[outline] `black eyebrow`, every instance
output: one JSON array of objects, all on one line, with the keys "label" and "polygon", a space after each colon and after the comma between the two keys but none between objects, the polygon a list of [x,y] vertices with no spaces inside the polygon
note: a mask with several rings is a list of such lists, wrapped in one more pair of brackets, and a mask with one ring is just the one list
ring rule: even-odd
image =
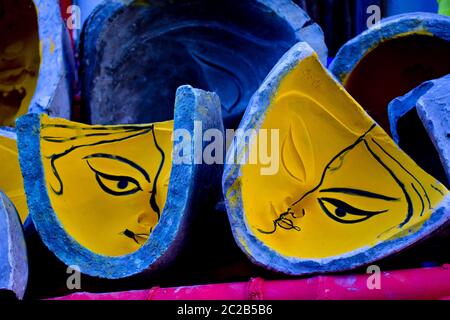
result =
[{"label": "black eyebrow", "polygon": [[340,193],[365,197],[384,200],[389,201],[399,201],[400,199],[379,194],[363,190],[350,188],[330,188],[328,189],[324,189],[320,191],[321,193],[330,192],[336,193]]},{"label": "black eyebrow", "polygon": [[146,170],[144,169],[134,162],[130,160],[120,156],[108,154],[100,153],[96,153],[98,154],[94,154],[84,157],[83,159],[85,160],[95,158],[104,158],[118,161],[126,164],[132,167],[140,172],[149,183],[150,181],[150,177]]}]

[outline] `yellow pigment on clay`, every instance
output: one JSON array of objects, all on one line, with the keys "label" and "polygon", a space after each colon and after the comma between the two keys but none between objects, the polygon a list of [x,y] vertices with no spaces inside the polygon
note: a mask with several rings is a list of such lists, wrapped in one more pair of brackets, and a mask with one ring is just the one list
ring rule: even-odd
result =
[{"label": "yellow pigment on clay", "polygon": [[[280,169],[276,175],[267,176],[261,175],[262,164],[247,164],[242,167],[242,193],[246,222],[253,234],[268,247],[288,257],[311,259],[337,256],[373,245],[401,234],[417,231],[417,227],[429,219],[433,211],[449,192],[444,186],[417,166],[366,113],[361,107],[327,72],[314,54],[300,62],[282,81],[265,116],[261,129],[280,129],[280,148],[271,148],[279,151]],[[256,139],[251,149],[256,147]]]},{"label": "yellow pigment on clay", "polygon": [[0,189],[3,190],[15,206],[20,216],[22,223],[25,222],[28,215],[28,210],[20,166],[19,161],[16,140],[4,136],[0,136],[0,162],[1,166],[0,179]]},{"label": "yellow pigment on clay", "polygon": [[96,253],[108,256],[119,256],[135,252],[144,244],[157,224],[165,206],[172,164],[172,143],[173,121],[144,125],[104,126],[88,126],[60,119],[52,119],[43,115],[41,122],[41,146],[42,158],[48,191],[53,209],[66,232],[83,246]]}]

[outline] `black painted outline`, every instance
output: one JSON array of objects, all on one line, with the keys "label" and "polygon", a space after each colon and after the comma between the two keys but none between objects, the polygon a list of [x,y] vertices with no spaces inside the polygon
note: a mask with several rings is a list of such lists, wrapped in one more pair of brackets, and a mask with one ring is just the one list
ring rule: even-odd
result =
[{"label": "black painted outline", "polygon": [[[371,148],[366,140],[367,135],[377,127],[377,124],[373,124],[370,129],[355,141],[356,142],[344,149],[329,161],[322,174],[321,179],[317,186],[304,194],[300,199],[293,203],[287,211],[282,213],[274,222],[274,228],[271,232],[258,229],[259,232],[265,234],[272,234],[276,232],[278,227],[288,230],[293,229],[300,231],[300,228],[294,224],[292,220],[288,218],[289,214],[293,219],[297,218],[291,208],[299,203],[309,195],[319,190],[323,183],[327,172],[331,169],[331,165],[338,159],[344,157],[347,153],[363,143],[372,156],[392,177],[401,189],[405,197],[408,206],[406,219],[398,226],[401,228],[407,224],[411,219],[414,213],[412,200],[405,186],[397,176],[381,159]],[[355,208],[342,201],[331,198],[319,198],[318,202],[324,213],[332,219],[340,223],[351,224],[362,222],[380,214],[388,212],[390,210],[374,211],[367,211]],[[400,199],[363,190],[348,188],[329,188],[318,191],[321,193],[326,193],[330,192],[339,193],[389,201],[400,201]],[[351,221],[344,220],[330,212],[326,207],[324,202],[338,204],[342,212],[359,216],[365,216],[365,218]],[[425,189],[418,179],[380,145],[374,138],[371,139],[381,150],[385,154],[398,165],[419,184],[428,202],[429,208],[432,209],[431,202]],[[421,217],[425,209],[425,204],[422,197],[413,182],[412,187],[418,196],[422,204]],[[285,228],[280,224],[287,221],[290,228]]]},{"label": "black painted outline", "polygon": [[[159,221],[161,217],[161,211],[156,201],[157,189],[157,182],[165,163],[165,155],[164,151],[157,142],[154,125],[147,125],[135,126],[131,125],[107,127],[80,127],[72,125],[56,124],[41,124],[41,129],[54,128],[68,129],[86,131],[114,131],[116,132],[94,133],[90,133],[68,138],[61,138],[49,136],[43,136],[42,140],[52,143],[63,143],[89,137],[102,136],[109,136],[119,134],[131,134],[126,137],[76,146],[73,146],[62,153],[56,154],[46,157],[50,162],[53,173],[59,184],[59,191],[50,185],[51,190],[55,195],[60,196],[64,193],[64,185],[56,167],[56,161],[61,158],[80,148],[107,144],[124,141],[152,132],[152,136],[157,150],[160,152],[162,159],[154,180],[149,203],[152,209],[157,215]],[[101,188],[106,192],[113,195],[120,196],[132,194],[142,190],[140,184],[134,179],[130,177],[121,177],[105,174],[93,168],[87,160],[89,167],[96,175],[96,179]],[[101,177],[111,180],[120,181],[116,178],[124,179],[137,185],[139,189],[121,193],[114,192],[101,182]],[[105,154],[94,154],[82,159],[86,160],[90,158],[103,157],[121,161],[130,165],[142,173],[147,181],[150,182],[150,178],[147,172],[142,168],[130,160],[122,157]],[[143,236],[127,229],[120,234],[134,240],[137,244],[136,236]],[[151,234],[153,227],[148,233]]]}]

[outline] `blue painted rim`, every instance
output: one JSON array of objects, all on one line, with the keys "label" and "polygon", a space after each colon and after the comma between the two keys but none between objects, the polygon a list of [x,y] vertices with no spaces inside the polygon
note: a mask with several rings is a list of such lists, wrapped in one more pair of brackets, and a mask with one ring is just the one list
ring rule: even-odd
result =
[{"label": "blue painted rim", "polygon": [[[62,81],[66,81],[67,87],[70,88],[72,80],[74,76],[71,64],[73,57],[67,55],[73,53],[68,42],[68,33],[61,15],[59,1],[55,0],[33,0],[35,6],[37,10],[39,39],[41,46],[41,62],[39,70],[37,85],[29,107],[29,113],[34,113],[39,114],[44,113],[48,114],[51,103]],[[15,134],[8,135],[7,133],[16,131],[14,128],[4,127],[0,127],[0,134],[12,139],[16,139]],[[29,229],[30,221],[28,217],[24,223],[25,229]],[[70,117],[71,107],[69,104],[64,111]],[[59,67],[67,73],[55,72],[55,68]],[[59,104],[58,109],[64,106]]]},{"label": "blue painted rim", "polygon": [[18,299],[22,299],[26,290],[28,279],[28,267],[27,250],[20,219],[14,205],[8,197],[0,189],[0,266],[0,290],[8,290],[14,292]]},{"label": "blue painted rim", "polygon": [[345,83],[348,76],[354,69],[359,62],[365,57],[368,52],[375,48],[382,42],[386,40],[411,34],[422,34],[425,32],[443,40],[450,41],[450,17],[431,13],[418,12],[416,13],[410,13],[393,16],[382,20],[379,25],[371,28],[346,43],[339,51],[329,68],[330,70],[341,83]]},{"label": "blue painted rim", "polygon": [[[167,200],[160,219],[149,239],[144,246],[134,253],[118,257],[110,257],[94,253],[82,246],[64,230],[53,209],[47,190],[40,149],[40,128],[41,124],[40,115],[34,114],[28,114],[18,119],[17,128],[19,151],[19,158],[24,178],[25,189],[31,218],[44,243],[55,255],[67,265],[75,265],[80,267],[82,273],[103,278],[117,279],[135,275],[154,268],[169,255],[176,254],[170,250],[177,246],[177,241],[186,219],[189,214],[194,191],[197,183],[203,183],[196,180],[199,169],[196,165],[177,165],[173,164],[169,184]],[[188,86],[178,88],[177,95],[174,129],[187,129],[194,138],[191,142],[195,144],[194,125],[194,120],[203,121],[204,126],[215,125],[215,119],[220,116],[220,100],[214,93],[206,93]]]},{"label": "blue painted rim", "polygon": [[399,145],[400,140],[400,136],[397,127],[397,123],[399,120],[401,118],[411,110],[416,107],[416,102],[433,87],[435,80],[431,80],[423,83],[405,95],[397,98],[390,102],[387,108],[390,127],[391,132],[393,140]]},{"label": "blue painted rim", "polygon": [[[449,123],[445,116],[450,104],[450,99],[446,102],[442,102],[442,95],[448,90],[450,83],[450,74],[440,78],[424,82],[403,96],[396,98],[389,103],[388,108],[388,115],[392,137],[397,144],[401,143],[400,134],[398,128],[398,123],[400,119],[413,109],[417,109],[418,116],[422,123],[440,158],[443,168],[447,175],[447,181],[450,181],[450,160],[447,155],[449,148],[444,141],[438,138],[440,132],[444,138],[445,134],[445,128]],[[436,116],[436,121],[438,117],[440,125],[431,123],[424,117],[423,112],[428,110],[431,112],[434,110],[440,110],[441,117]]]},{"label": "blue painted rim", "polygon": [[[227,164],[224,169],[223,182],[223,189],[228,215],[236,242],[241,249],[252,261],[269,269],[291,275],[301,275],[330,272],[337,272],[354,269],[380,259],[404,249],[425,238],[435,231],[450,225],[450,195],[448,195],[434,212],[429,219],[418,232],[393,240],[383,242],[372,247],[363,248],[340,256],[323,259],[303,259],[288,257],[280,254],[268,247],[256,237],[247,224],[243,204],[240,177],[242,176],[241,165],[237,164],[231,165]],[[294,46],[279,62],[274,68],[251,100],[239,128],[243,130],[260,129],[275,93],[284,77],[304,59],[314,54],[313,50],[306,43],[302,42]],[[230,148],[229,155],[236,154],[242,154],[245,147],[245,141],[240,141]]]},{"label": "blue painted rim", "polygon": [[[37,85],[29,109],[29,113],[48,113],[51,104],[59,88],[62,81],[66,81],[67,87],[71,89],[72,81],[74,77],[72,49],[70,44],[68,31],[65,26],[65,23],[61,16],[60,6],[58,0],[33,0],[37,10],[38,18],[39,39],[41,46],[41,63],[39,72]],[[70,104],[64,112],[69,117],[71,116]],[[60,104],[57,108],[64,108]]]}]

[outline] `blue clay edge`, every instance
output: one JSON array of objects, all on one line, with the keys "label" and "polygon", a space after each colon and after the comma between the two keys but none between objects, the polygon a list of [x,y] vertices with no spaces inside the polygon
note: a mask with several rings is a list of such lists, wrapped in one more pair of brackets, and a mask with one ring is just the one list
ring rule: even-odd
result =
[{"label": "blue clay edge", "polygon": [[[450,182],[450,159],[448,150],[449,146],[441,138],[449,140],[446,136],[449,132],[444,131],[450,127],[449,118],[447,114],[450,109],[450,97],[445,102],[441,99],[449,95],[450,83],[450,74],[439,79],[432,80],[425,82],[405,95],[395,99],[388,105],[388,113],[391,132],[394,140],[398,145],[400,142],[400,138],[397,126],[399,119],[416,107],[419,116],[425,128],[439,155],[448,179]],[[435,117],[432,121],[426,117],[428,113],[433,113]],[[438,120],[441,124],[433,123]],[[442,134],[442,137],[437,136]]]},{"label": "blue clay edge", "polygon": [[1,137],[5,137],[9,139],[16,140],[17,138],[17,136],[14,128],[6,127],[0,127],[0,135]]},{"label": "blue clay edge", "polygon": [[0,191],[0,290],[5,290],[12,291],[18,299],[22,299],[25,293],[28,279],[28,268],[27,251],[21,223],[17,212],[13,204],[4,193]]},{"label": "blue clay edge", "polygon": [[383,41],[412,33],[421,33],[425,32],[430,33],[434,36],[443,40],[450,41],[450,17],[437,14],[420,12],[410,13],[393,16],[382,20],[379,25],[372,27],[348,42],[339,50],[329,69],[341,83],[345,83],[348,76],[367,53],[379,45]]},{"label": "blue clay edge", "polygon": [[[17,126],[19,153],[19,157],[24,177],[27,200],[31,218],[44,243],[55,255],[67,265],[75,265],[80,267],[82,273],[97,277],[112,279],[123,278],[157,269],[159,264],[171,259],[171,256],[176,255],[176,250],[171,250],[177,248],[189,218],[197,186],[203,184],[209,185],[207,181],[199,180],[199,177],[214,175],[214,172],[208,172],[206,168],[195,165],[173,165],[169,185],[167,200],[159,222],[145,245],[133,254],[117,257],[110,257],[94,253],[80,245],[77,241],[65,232],[52,207],[47,191],[40,150],[40,116],[36,114],[29,114],[18,119]],[[209,93],[187,86],[183,86],[178,89],[175,110],[175,116],[174,129],[187,129],[194,138],[194,120],[202,121],[204,130],[211,128],[221,129],[221,105],[218,97],[213,93]],[[212,166],[210,170],[217,170]]]},{"label": "blue clay edge", "polygon": [[12,290],[12,284],[13,280],[11,275],[13,271],[9,255],[10,245],[11,245],[10,236],[11,231],[10,230],[9,220],[10,218],[4,207],[2,195],[0,197],[0,290]]},{"label": "blue clay edge", "polygon": [[393,140],[398,144],[400,143],[400,137],[397,128],[397,121],[401,118],[414,108],[416,107],[417,100],[425,94],[434,85],[433,81],[427,81],[416,88],[410,92],[403,96],[395,99],[388,105],[388,114],[391,132]]},{"label": "blue clay edge", "polygon": [[67,88],[71,88],[75,77],[74,64],[74,60],[68,32],[65,26],[65,23],[61,16],[59,1],[55,0],[34,0],[38,15],[38,19],[39,37],[41,45],[41,64],[39,72],[37,85],[29,110],[30,113],[45,113],[56,116],[70,118],[71,112],[71,105],[58,105],[53,107],[52,103],[56,95],[65,95],[70,98],[70,92],[61,92],[63,88],[60,83],[65,82]]},{"label": "blue clay edge", "polygon": [[433,81],[433,85],[423,96],[418,99],[416,106],[418,115],[427,131],[438,153],[447,176],[447,180],[450,181],[450,92],[450,75],[449,75]]},{"label": "blue clay edge", "polygon": [[[411,246],[438,230],[450,226],[450,194],[445,198],[431,216],[416,233],[399,238],[385,241],[372,247],[366,247],[340,256],[323,259],[302,259],[284,256],[268,247],[256,237],[246,223],[242,194],[240,177],[242,176],[241,165],[235,164],[231,165],[225,164],[223,179],[223,190],[229,219],[236,242],[243,252],[255,263],[271,270],[291,275],[307,275],[320,273],[339,272],[354,269],[378,260]],[[296,45],[284,55],[268,76],[251,100],[239,128],[243,130],[260,129],[271,103],[272,99],[284,77],[304,59],[314,54],[309,45],[303,42]],[[241,141],[232,146],[228,154],[229,158],[233,154],[242,154],[245,144]]]},{"label": "blue clay edge", "polygon": [[300,42],[301,41],[307,42],[316,52],[320,60],[323,64],[327,63],[328,57],[328,49],[325,43],[325,37],[323,31],[317,23],[313,23],[306,27],[304,26],[312,22],[312,20],[305,11],[296,4],[289,0],[255,0],[258,2],[266,6],[275,12],[278,16],[283,18],[293,29],[296,35],[296,40]]},{"label": "blue clay edge", "polygon": [[[3,137],[16,141],[17,144],[17,139],[16,130],[15,128],[7,127],[0,127],[0,136]],[[24,220],[23,227],[26,232],[26,233],[31,231],[33,228],[31,219],[28,217]],[[1,192],[1,188],[0,190]]]},{"label": "blue clay edge", "polygon": [[[89,57],[88,65],[98,65],[97,60],[97,56],[95,53],[98,49],[98,41],[106,21],[114,19],[116,15],[120,14],[123,5],[121,2],[113,1],[104,1],[96,6],[85,22],[81,35],[79,48],[81,56],[85,55]],[[93,79],[95,68],[84,68],[85,70],[87,79]],[[84,93],[86,102],[91,100],[90,94],[93,90],[90,88],[85,88]],[[90,118],[90,114],[86,115]],[[89,41],[85,40],[89,38]],[[90,85],[90,82],[86,83]]]},{"label": "blue clay edge", "polygon": [[[52,103],[56,95],[66,95],[68,99],[71,98],[71,92],[64,92],[64,86],[60,86],[63,82],[67,88],[71,88],[75,77],[75,71],[73,54],[69,41],[69,36],[60,12],[59,0],[33,0],[37,10],[38,20],[39,37],[42,48],[41,51],[41,63],[39,71],[37,85],[31,102],[29,108],[29,113],[42,113],[70,118],[71,112],[71,104],[66,105],[60,104],[55,105],[56,111],[52,107]],[[0,135],[13,139],[16,139],[13,128],[4,127],[0,127]],[[25,228],[29,230],[30,221],[28,217],[24,223]],[[53,52],[49,49],[53,46]]]}]

